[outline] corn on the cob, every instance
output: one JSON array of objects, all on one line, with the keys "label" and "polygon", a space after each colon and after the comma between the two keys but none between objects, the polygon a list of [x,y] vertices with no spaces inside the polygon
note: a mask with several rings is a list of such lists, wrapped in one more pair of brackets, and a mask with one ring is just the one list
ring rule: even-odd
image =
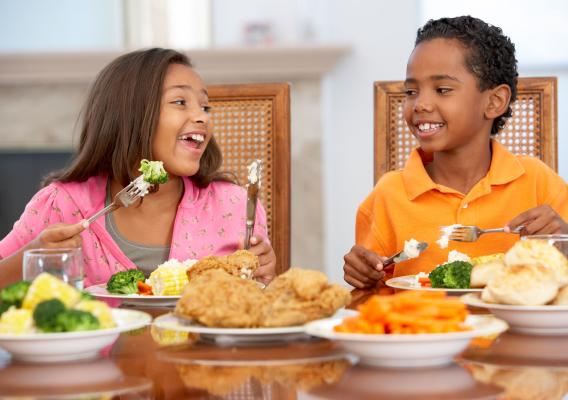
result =
[{"label": "corn on the cob", "polygon": [[471,264],[473,265],[484,264],[489,262],[498,261],[503,261],[504,259],[504,253],[496,253],[494,254],[493,254],[482,256],[475,257],[471,259]]},{"label": "corn on the cob", "polygon": [[183,289],[188,282],[186,271],[187,267],[182,264],[177,265],[162,265],[152,272],[146,283],[152,286],[153,295],[181,295]]},{"label": "corn on the cob", "polygon": [[27,333],[33,332],[34,330],[32,311],[27,309],[19,309],[12,307],[5,311],[0,318],[0,333],[18,334]]},{"label": "corn on the cob", "polygon": [[91,313],[99,320],[101,329],[111,328],[116,326],[112,313],[111,308],[105,303],[101,301],[95,300],[83,300],[78,303],[74,308],[82,311],[86,311]]},{"label": "corn on the cob", "polygon": [[68,285],[59,279],[47,273],[41,273],[33,281],[23,301],[22,308],[30,310],[33,310],[37,304],[45,300],[53,299],[53,298],[61,300],[67,307],[71,307],[80,301],[80,292],[76,289]]}]

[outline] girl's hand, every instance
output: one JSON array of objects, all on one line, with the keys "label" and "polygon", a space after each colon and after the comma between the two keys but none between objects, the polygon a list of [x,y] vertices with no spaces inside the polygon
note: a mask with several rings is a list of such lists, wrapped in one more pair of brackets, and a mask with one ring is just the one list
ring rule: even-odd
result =
[{"label": "girl's hand", "polygon": [[254,276],[265,284],[268,284],[276,275],[276,257],[273,249],[270,244],[255,236],[251,236],[250,241],[251,246],[248,250],[252,253],[258,256],[260,265],[258,269],[255,271]]},{"label": "girl's hand", "polygon": [[79,223],[73,224],[63,224],[63,223],[51,225],[46,228],[33,240],[26,246],[26,249],[45,248],[77,248],[82,246],[82,240],[80,233],[88,226],[85,221],[80,221]]},{"label": "girl's hand", "polygon": [[522,235],[546,234],[568,234],[568,225],[556,211],[548,205],[543,205],[528,210],[520,214],[508,223],[505,228],[506,230],[511,231],[522,225],[524,227],[521,232]]},{"label": "girl's hand", "polygon": [[352,248],[349,253],[344,256],[344,280],[351,285],[357,288],[361,289],[373,287],[379,281],[384,277],[385,273],[382,271],[383,267],[382,263],[385,258],[361,246],[352,246]]}]

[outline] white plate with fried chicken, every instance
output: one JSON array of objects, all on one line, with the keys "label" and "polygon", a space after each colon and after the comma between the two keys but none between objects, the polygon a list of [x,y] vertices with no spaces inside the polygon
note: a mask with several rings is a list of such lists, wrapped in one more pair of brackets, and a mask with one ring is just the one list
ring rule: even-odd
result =
[{"label": "white plate with fried chicken", "polygon": [[310,321],[330,316],[350,302],[351,298],[348,290],[337,285],[328,283],[326,275],[318,271],[293,268],[273,280],[265,289],[261,289],[255,280],[241,276],[240,271],[234,271],[211,258],[206,265],[195,264],[189,271],[189,282],[176,306],[174,315],[164,316],[156,321],[156,325],[161,328],[182,330],[201,334],[201,338],[214,339],[219,342],[261,342],[295,339],[304,335],[303,325]]}]

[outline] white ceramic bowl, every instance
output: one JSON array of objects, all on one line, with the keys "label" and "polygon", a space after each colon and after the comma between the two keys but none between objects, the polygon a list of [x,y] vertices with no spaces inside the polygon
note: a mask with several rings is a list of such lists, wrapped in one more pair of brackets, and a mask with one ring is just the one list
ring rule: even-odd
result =
[{"label": "white ceramic bowl", "polygon": [[481,300],[479,294],[475,293],[470,293],[459,298],[467,305],[488,309],[496,316],[504,320],[509,324],[511,331],[533,335],[564,335],[568,334],[568,305],[523,306],[488,303]]},{"label": "white ceramic bowl", "polygon": [[18,335],[10,334],[0,334],[0,347],[10,353],[14,359],[30,362],[57,362],[84,359],[96,357],[101,349],[113,343],[118,337],[121,332],[137,329],[148,325],[152,319],[150,315],[141,311],[120,309],[113,309],[112,313],[117,325],[113,328],[88,331],[57,333],[38,333]]},{"label": "white ceramic bowl", "polygon": [[484,336],[493,336],[499,334],[507,329],[506,323],[491,316],[472,315],[467,318],[466,324],[473,329],[466,331],[435,334],[362,334],[333,332],[333,328],[343,321],[339,318],[324,319],[312,322],[306,325],[306,332],[311,335],[337,341],[349,352],[359,357],[361,364],[381,367],[398,368],[409,368],[439,366],[451,363],[454,357],[464,350],[472,338]]}]

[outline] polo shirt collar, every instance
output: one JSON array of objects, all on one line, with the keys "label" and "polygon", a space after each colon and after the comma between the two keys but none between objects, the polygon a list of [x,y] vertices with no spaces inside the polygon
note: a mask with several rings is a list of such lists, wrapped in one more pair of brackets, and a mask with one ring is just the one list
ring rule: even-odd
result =
[{"label": "polo shirt collar", "polygon": [[[414,148],[411,153],[402,172],[402,176],[404,184],[409,200],[413,200],[422,194],[434,189],[439,189],[439,187],[430,177],[426,171],[424,164],[432,161],[432,155],[424,152],[419,148]],[[501,185],[513,181],[525,173],[525,169],[517,157],[510,152],[496,140],[491,139],[492,151],[492,159],[489,171],[484,179],[487,179],[489,185]]]}]

